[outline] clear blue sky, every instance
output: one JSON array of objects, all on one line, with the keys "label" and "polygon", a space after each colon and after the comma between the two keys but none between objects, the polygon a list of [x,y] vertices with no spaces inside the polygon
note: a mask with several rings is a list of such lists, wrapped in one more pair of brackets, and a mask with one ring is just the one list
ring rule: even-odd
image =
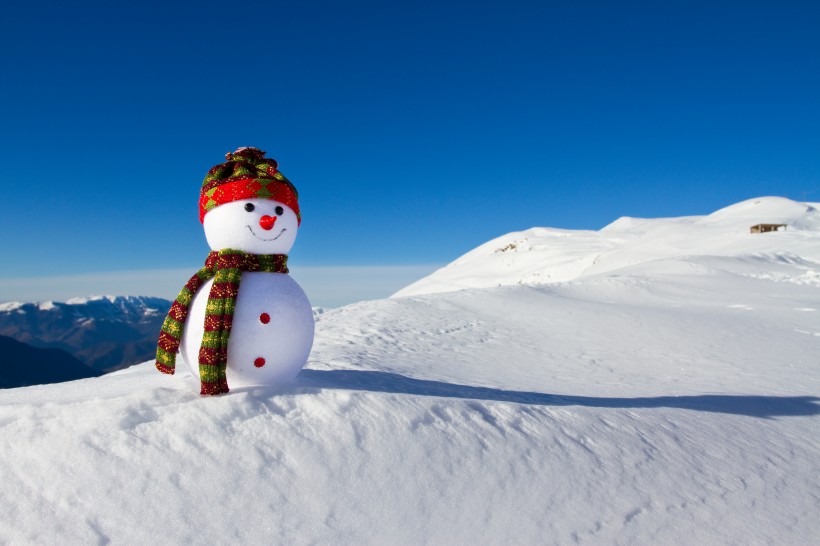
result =
[{"label": "clear blue sky", "polygon": [[290,262],[306,267],[443,264],[497,235],[534,226],[598,229],[621,215],[652,217],[703,214],[747,198],[769,194],[820,201],[820,2],[802,2],[429,2],[394,0],[337,2],[17,2],[6,5],[0,23],[0,153],[2,278],[199,267],[208,249],[197,216],[198,191],[205,172],[237,146],[254,145],[268,151],[299,190],[303,222]]}]

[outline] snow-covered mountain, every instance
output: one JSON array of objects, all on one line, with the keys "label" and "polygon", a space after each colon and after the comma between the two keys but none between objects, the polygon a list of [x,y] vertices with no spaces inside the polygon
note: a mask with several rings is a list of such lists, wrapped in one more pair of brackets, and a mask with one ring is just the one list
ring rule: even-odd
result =
[{"label": "snow-covered mountain", "polygon": [[[820,203],[801,203],[778,197],[763,197],[745,201],[719,210],[709,215],[662,219],[643,219],[623,217],[598,231],[585,231],[539,228],[504,235],[474,249],[443,268],[399,291],[393,296],[402,296],[505,285],[565,282],[601,275],[615,275],[639,270],[658,271],[668,266],[672,272],[725,266],[742,275],[773,275],[777,279],[820,286],[817,265],[820,259]],[[756,224],[784,224],[778,232],[752,234],[749,229]]]},{"label": "snow-covered mountain", "polygon": [[128,365],[145,361],[155,352],[157,335],[171,302],[160,298],[132,296],[96,296],[85,298],[76,298],[63,302],[22,303],[18,302],[0,303],[0,335],[4,335],[35,347],[46,348],[58,348],[66,351],[93,368],[102,371],[117,369]]},{"label": "snow-covered mountain", "polygon": [[[805,210],[806,223],[781,232],[747,236],[735,222],[683,231],[705,219],[622,221],[598,234],[566,232],[550,255],[554,264],[569,263],[582,252],[581,238],[624,240],[601,254],[599,273],[578,275],[566,282],[519,284],[523,269],[486,287],[358,303],[318,314],[315,346],[308,365],[291,387],[237,389],[221,397],[199,397],[197,381],[183,370],[171,378],[155,371],[150,362],[94,379],[0,391],[0,432],[12,441],[0,442],[0,510],[7,515],[0,529],[0,543],[351,544],[813,544],[820,535],[820,296],[814,212]],[[537,250],[505,255],[533,256],[550,250],[540,238]],[[759,245],[752,237],[766,238],[770,247],[737,247],[738,241]],[[777,221],[755,216],[751,223]]]}]

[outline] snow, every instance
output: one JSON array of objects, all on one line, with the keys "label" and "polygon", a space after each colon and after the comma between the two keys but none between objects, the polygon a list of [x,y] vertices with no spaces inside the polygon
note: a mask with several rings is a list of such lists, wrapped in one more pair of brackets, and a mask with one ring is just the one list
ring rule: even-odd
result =
[{"label": "snow", "polygon": [[[795,202],[781,197],[760,197],[727,207],[706,216],[659,219],[620,218],[599,231],[578,231],[538,228],[507,234],[478,247],[447,266],[397,292],[396,297],[502,285],[565,282],[602,274],[612,275],[627,269],[661,260],[685,260],[695,263],[702,259],[715,256],[736,258],[747,261],[762,258],[764,262],[801,260],[790,276],[813,284],[816,280],[815,271],[820,260],[820,204]],[[760,223],[780,223],[788,225],[785,231],[751,234],[750,227]]]},{"label": "snow", "polygon": [[[139,300],[139,297],[127,296],[96,295],[94,296],[69,298],[64,303],[68,305],[85,305],[91,302],[102,301],[106,300],[111,303],[119,303],[126,301]],[[58,305],[53,301],[49,300],[31,304],[22,302],[8,302],[0,303],[0,312],[15,311],[26,305],[33,305],[42,311],[48,311],[58,309]]]},{"label": "snow", "polygon": [[133,299],[133,297],[108,295],[96,295],[88,297],[78,297],[67,299],[65,303],[71,305],[84,305],[90,302],[99,301],[107,301],[111,303],[116,303],[120,300],[128,300]]},{"label": "snow", "polygon": [[[172,377],[157,373],[150,362],[92,380],[0,391],[0,471],[0,508],[6,517],[0,529],[0,543],[347,544],[811,544],[820,533],[820,365],[820,303],[817,225],[812,212],[795,213],[773,201],[791,220],[788,231],[747,236],[737,216],[752,204],[700,218],[626,221],[596,233],[539,228],[528,233],[531,250],[512,253],[519,257],[540,253],[567,277],[584,255],[601,254],[595,268],[564,282],[518,283],[536,270],[534,261],[511,261],[509,274],[490,286],[364,302],[316,314],[316,341],[307,367],[289,389],[243,388],[221,397],[199,397],[194,377],[183,371]],[[518,239],[518,235],[478,247],[486,264],[512,251],[493,252]],[[479,276],[450,276],[451,283],[491,282],[489,265]],[[753,224],[782,219],[773,213]]]}]

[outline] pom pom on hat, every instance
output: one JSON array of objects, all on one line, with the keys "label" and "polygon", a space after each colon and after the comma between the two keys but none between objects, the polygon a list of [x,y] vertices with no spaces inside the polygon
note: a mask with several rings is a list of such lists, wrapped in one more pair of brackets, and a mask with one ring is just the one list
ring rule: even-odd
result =
[{"label": "pom pom on hat", "polygon": [[254,147],[242,147],[233,152],[226,153],[226,162],[210,168],[203,181],[199,204],[201,223],[208,211],[224,203],[245,199],[258,198],[275,200],[285,204],[295,212],[300,224],[301,218],[298,203],[298,192],[294,186],[278,169],[278,164],[274,159],[265,157],[266,152]]}]

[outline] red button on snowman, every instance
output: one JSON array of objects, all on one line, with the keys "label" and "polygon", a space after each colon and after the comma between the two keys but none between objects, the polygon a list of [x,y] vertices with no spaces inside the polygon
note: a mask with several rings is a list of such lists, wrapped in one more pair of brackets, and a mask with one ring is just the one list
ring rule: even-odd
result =
[{"label": "red button on snowman", "polygon": [[163,326],[157,349],[157,368],[165,373],[173,373],[177,348],[195,376],[201,378],[202,394],[220,394],[228,391],[228,387],[281,386],[291,381],[305,365],[311,349],[314,335],[314,321],[311,306],[303,290],[287,273],[287,256],[295,241],[301,219],[295,187],[279,172],[277,163],[255,148],[242,148],[226,155],[228,162],[211,168],[203,183],[200,201],[200,217],[211,252],[203,269],[193,276],[174,303]]}]

